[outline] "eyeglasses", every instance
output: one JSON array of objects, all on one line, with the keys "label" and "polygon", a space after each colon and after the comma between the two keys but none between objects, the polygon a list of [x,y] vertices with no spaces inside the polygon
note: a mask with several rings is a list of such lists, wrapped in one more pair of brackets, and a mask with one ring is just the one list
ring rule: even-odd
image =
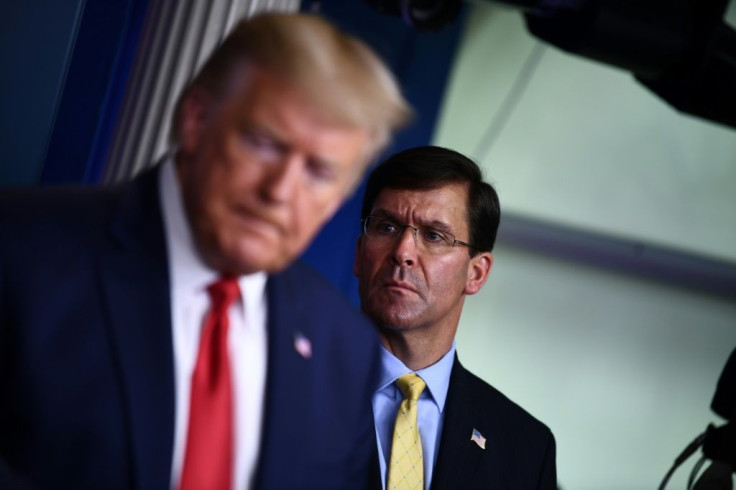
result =
[{"label": "eyeglasses", "polygon": [[426,226],[419,226],[417,227],[402,223],[397,222],[389,218],[371,215],[362,220],[364,234],[376,243],[384,245],[396,242],[403,235],[404,231],[408,228],[412,229],[415,242],[417,246],[421,251],[433,254],[441,254],[448,253],[456,244],[475,249],[473,245],[456,239],[454,235],[448,232],[438,230],[434,228]]}]

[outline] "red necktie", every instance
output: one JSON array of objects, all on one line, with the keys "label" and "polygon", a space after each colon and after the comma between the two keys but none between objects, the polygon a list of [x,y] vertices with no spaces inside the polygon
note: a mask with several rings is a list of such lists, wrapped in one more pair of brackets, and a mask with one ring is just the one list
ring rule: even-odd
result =
[{"label": "red necktie", "polygon": [[236,279],[219,279],[208,287],[211,304],[211,308],[204,320],[196,366],[192,377],[189,422],[185,456],[180,486],[180,490],[230,490],[233,473],[233,401],[231,375],[228,351],[228,309],[240,293]]}]

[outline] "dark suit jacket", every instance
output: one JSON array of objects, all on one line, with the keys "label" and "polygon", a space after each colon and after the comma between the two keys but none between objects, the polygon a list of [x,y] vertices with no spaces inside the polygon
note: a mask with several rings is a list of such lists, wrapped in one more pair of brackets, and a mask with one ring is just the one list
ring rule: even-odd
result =
[{"label": "dark suit jacket", "polygon": [[[0,199],[0,488],[14,488],[24,481],[32,488],[117,489],[169,489],[174,435],[174,378],[167,254],[158,197],[157,171],[153,170],[130,183],[113,188],[52,190],[5,193]],[[257,489],[357,488],[365,481],[371,455],[372,424],[370,397],[378,365],[377,344],[373,328],[315,273],[298,264],[268,279],[268,369]],[[294,350],[293,337],[298,331],[312,341],[313,358],[305,359]]]},{"label": "dark suit jacket", "polygon": [[[445,408],[444,421],[436,464],[433,473],[431,490],[472,489],[502,489],[507,490],[556,489],[555,440],[549,429],[497,390],[465,369],[456,357],[453,365]],[[486,438],[484,450],[470,439],[474,428]]]}]

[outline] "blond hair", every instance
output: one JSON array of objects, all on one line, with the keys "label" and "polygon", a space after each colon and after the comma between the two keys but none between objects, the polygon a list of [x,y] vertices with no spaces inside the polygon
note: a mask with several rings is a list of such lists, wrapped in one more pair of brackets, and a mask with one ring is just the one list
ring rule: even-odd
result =
[{"label": "blond hair", "polygon": [[363,42],[341,31],[320,17],[308,14],[266,13],[241,21],[215,51],[180,96],[174,112],[172,128],[172,141],[178,141],[178,125],[182,102],[193,87],[200,87],[215,95],[222,94],[235,69],[249,63],[287,82],[329,122],[370,130],[374,136],[368,157],[374,157],[388,142],[393,132],[407,123],[411,116],[411,109],[403,97],[396,81],[390,71],[374,52]]}]

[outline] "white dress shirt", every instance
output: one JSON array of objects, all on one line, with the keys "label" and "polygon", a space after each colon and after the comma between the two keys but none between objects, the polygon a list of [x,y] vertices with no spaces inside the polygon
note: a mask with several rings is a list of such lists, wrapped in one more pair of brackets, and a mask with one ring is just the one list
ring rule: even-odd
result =
[{"label": "white dress shirt", "polygon": [[[438,362],[426,368],[415,372],[426,382],[426,387],[420,396],[418,403],[418,424],[423,453],[425,489],[429,489],[438,452],[444,417],[444,409],[456,347],[454,340],[451,348]],[[381,372],[378,387],[372,398],[382,485],[385,489],[387,474],[386,461],[390,459],[391,447],[396,416],[399,407],[404,397],[395,382],[402,375],[413,372],[400,360],[382,346],[381,351]]]},{"label": "white dress shirt", "polygon": [[[183,466],[188,428],[191,377],[196,363],[202,324],[210,303],[206,287],[219,278],[218,273],[205,265],[197,253],[185,213],[173,159],[169,157],[162,165],[159,184],[161,208],[168,251],[173,345],[175,369],[175,425],[174,448],[171,472],[171,489],[178,489]],[[257,273],[238,278],[242,301],[235,301],[229,311],[228,347],[233,379],[234,411],[234,434],[233,489],[247,489],[252,487],[260,443],[266,375],[267,351],[267,300],[265,291],[266,273]]]}]

